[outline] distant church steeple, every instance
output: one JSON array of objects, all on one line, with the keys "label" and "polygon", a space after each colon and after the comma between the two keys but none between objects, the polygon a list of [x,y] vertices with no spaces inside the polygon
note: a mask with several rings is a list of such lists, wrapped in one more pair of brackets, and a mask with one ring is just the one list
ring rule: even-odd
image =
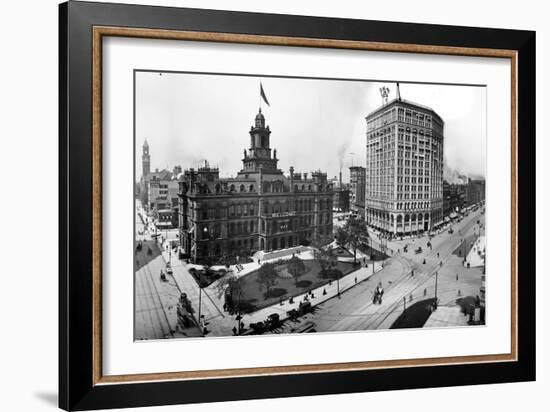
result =
[{"label": "distant church steeple", "polygon": [[146,138],[142,147],[142,175],[143,177],[147,177],[150,173],[150,159],[149,146],[147,140]]}]

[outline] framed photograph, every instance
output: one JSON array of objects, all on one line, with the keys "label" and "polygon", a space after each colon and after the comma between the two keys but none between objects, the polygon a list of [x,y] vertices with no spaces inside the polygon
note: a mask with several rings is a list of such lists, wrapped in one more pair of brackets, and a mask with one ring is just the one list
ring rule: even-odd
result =
[{"label": "framed photograph", "polygon": [[60,408],[79,410],[522,381],[535,380],[535,32],[523,31],[82,2],[60,4]]}]

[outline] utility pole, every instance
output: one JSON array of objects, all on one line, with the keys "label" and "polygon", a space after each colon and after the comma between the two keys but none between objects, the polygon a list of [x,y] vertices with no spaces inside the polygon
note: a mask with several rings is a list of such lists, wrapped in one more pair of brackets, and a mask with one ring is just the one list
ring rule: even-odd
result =
[{"label": "utility pole", "polygon": [[[201,304],[202,296],[201,277],[201,271],[199,270],[199,293],[199,300],[198,317],[199,327],[202,327],[201,316]],[[202,333],[202,328],[201,331]]]},{"label": "utility pole", "polygon": [[437,297],[438,279],[438,271],[436,271],[435,274],[436,275],[435,280],[435,299],[434,308],[437,308]]}]

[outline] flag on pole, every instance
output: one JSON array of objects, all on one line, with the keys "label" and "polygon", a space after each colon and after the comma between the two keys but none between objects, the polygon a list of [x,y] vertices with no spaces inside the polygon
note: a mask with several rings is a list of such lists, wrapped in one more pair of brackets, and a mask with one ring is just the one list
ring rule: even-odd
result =
[{"label": "flag on pole", "polygon": [[260,94],[265,103],[269,106],[270,106],[270,104],[267,98],[265,93],[261,81],[260,84]]}]

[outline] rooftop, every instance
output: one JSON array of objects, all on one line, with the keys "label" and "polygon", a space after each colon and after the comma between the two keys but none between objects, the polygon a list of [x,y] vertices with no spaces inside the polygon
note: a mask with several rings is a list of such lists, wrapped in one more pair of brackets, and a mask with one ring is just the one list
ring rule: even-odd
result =
[{"label": "rooftop", "polygon": [[414,102],[405,99],[395,98],[389,102],[379,107],[373,111],[369,113],[366,117],[367,120],[374,115],[394,105],[401,104],[418,108],[432,112],[441,122],[443,121],[436,111],[430,107]]}]

